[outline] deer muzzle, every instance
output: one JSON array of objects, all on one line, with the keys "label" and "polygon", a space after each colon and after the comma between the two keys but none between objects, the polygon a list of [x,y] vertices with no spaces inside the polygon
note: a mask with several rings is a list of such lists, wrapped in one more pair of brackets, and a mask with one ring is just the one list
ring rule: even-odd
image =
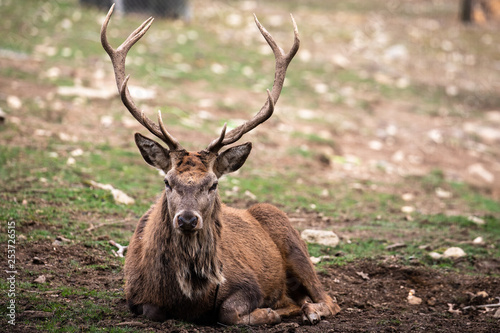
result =
[{"label": "deer muzzle", "polygon": [[202,217],[197,212],[193,211],[186,210],[182,210],[175,215],[174,220],[174,227],[185,233],[191,233],[196,231],[202,228]]}]

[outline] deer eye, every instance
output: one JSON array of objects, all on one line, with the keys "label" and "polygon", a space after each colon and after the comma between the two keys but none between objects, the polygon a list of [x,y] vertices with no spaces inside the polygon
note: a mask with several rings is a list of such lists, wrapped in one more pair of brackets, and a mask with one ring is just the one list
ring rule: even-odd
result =
[{"label": "deer eye", "polygon": [[168,181],[168,180],[165,179],[164,181],[166,189],[171,190],[172,189]]},{"label": "deer eye", "polygon": [[216,182],[209,188],[209,192],[212,192],[216,190],[217,188],[218,183]]}]

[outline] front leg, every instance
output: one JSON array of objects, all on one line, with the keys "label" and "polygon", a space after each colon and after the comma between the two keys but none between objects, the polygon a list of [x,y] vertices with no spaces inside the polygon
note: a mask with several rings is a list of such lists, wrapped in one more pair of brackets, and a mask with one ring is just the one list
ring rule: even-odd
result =
[{"label": "front leg", "polygon": [[230,325],[254,325],[273,324],[277,324],[281,322],[281,318],[277,312],[269,308],[258,308],[258,304],[257,304],[255,295],[246,294],[242,291],[238,291],[227,298],[221,305],[219,312],[218,320],[223,324]]}]

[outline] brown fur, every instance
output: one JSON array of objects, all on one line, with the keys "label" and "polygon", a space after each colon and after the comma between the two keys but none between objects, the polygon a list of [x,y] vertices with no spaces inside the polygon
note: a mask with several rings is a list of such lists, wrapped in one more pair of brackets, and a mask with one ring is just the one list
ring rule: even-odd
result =
[{"label": "brown fur", "polygon": [[[275,207],[267,204],[258,204],[247,210],[238,210],[221,204],[218,194],[210,208],[202,211],[203,227],[192,234],[185,234],[175,229],[172,219],[175,212],[170,212],[167,189],[139,222],[130,244],[125,263],[126,293],[128,303],[133,313],[142,313],[154,320],[173,318],[188,320],[200,320],[209,318],[228,324],[253,324],[276,323],[280,321],[280,315],[290,315],[302,312],[305,320],[315,323],[321,317],[336,314],[340,309],[322,289],[309,258],[305,244],[290,224],[285,214]],[[168,173],[167,178],[181,188],[187,199],[201,183],[208,181],[207,174],[216,158],[206,158],[201,153],[185,153]],[[219,314],[214,318],[210,318],[215,311]],[[217,285],[219,289],[215,300]]]}]

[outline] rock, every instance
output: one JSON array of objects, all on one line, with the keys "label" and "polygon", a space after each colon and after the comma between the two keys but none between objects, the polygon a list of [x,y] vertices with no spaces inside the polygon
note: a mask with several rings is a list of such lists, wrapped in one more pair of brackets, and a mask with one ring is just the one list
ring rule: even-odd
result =
[{"label": "rock", "polygon": [[382,150],[383,146],[383,143],[381,141],[375,140],[370,140],[368,146],[369,144],[369,148],[375,151],[378,151]]},{"label": "rock", "polygon": [[408,213],[413,213],[415,210],[416,209],[412,206],[403,206],[401,209],[402,212],[405,213],[410,214]]},{"label": "rock", "polygon": [[70,155],[74,157],[81,156],[82,156],[84,152],[83,151],[82,149],[78,148],[70,152]]},{"label": "rock", "polygon": [[429,254],[428,252],[428,256],[435,260],[438,260],[442,258],[443,256],[440,254],[436,252],[430,252]]},{"label": "rock", "polygon": [[452,193],[448,191],[443,190],[443,189],[439,187],[435,189],[435,194],[436,192],[437,197],[445,199],[447,198],[451,198],[452,197]]},{"label": "rock", "polygon": [[480,217],[473,216],[469,216],[468,219],[468,221],[470,221],[478,225],[484,225],[485,223],[484,219],[478,218]]},{"label": "rock", "polygon": [[415,292],[416,291],[412,289],[412,291],[411,289],[407,298],[409,304],[414,305],[420,305],[422,303],[422,299],[418,297],[414,296]]},{"label": "rock", "polygon": [[22,106],[22,102],[20,98],[16,96],[12,95],[11,95],[7,97],[7,103],[10,108],[15,110],[19,110]]},{"label": "rock", "polygon": [[67,160],[66,164],[69,166],[75,165],[76,161],[73,157],[69,157]]},{"label": "rock", "polygon": [[471,165],[468,167],[468,172],[471,176],[475,176],[483,180],[488,183],[493,183],[495,178],[493,174],[489,171],[481,164],[480,163],[476,163]]},{"label": "rock", "polygon": [[415,197],[414,194],[410,193],[405,193],[402,195],[402,199],[407,202],[410,201],[414,200]]},{"label": "rock", "polygon": [[317,257],[311,256],[310,259],[313,264],[319,264],[317,263],[321,262],[321,257]]},{"label": "rock", "polygon": [[334,232],[330,231],[321,230],[305,229],[301,234],[302,239],[309,243],[314,243],[333,247],[337,246],[339,242],[339,238]]},{"label": "rock", "polygon": [[437,144],[442,144],[444,140],[443,137],[443,135],[441,131],[437,129],[431,129],[427,134],[430,139]]},{"label": "rock", "polygon": [[443,258],[445,258],[458,259],[458,258],[466,256],[466,253],[461,248],[457,247],[449,247],[443,254]]},{"label": "rock", "polygon": [[480,237],[476,237],[472,242],[473,244],[478,245],[484,244],[483,238],[479,236]]},{"label": "rock", "polygon": [[107,115],[100,117],[100,123],[102,127],[108,128],[112,126],[113,122],[113,117],[108,115]]},{"label": "rock", "polygon": [[41,275],[35,279],[34,282],[35,283],[42,284],[46,283],[46,277],[45,275]]},{"label": "rock", "polygon": [[89,183],[91,186],[105,190],[107,190],[111,192],[116,203],[130,205],[135,203],[134,199],[130,197],[122,191],[114,188],[112,185],[108,184],[102,184],[91,180]]},{"label": "rock", "polygon": [[257,196],[251,192],[247,190],[244,193],[244,195],[251,199],[251,200],[255,200],[253,201],[257,200]]},{"label": "rock", "polygon": [[414,305],[420,305],[422,303],[422,299],[418,297],[411,295],[410,294],[407,298],[409,304]]}]

